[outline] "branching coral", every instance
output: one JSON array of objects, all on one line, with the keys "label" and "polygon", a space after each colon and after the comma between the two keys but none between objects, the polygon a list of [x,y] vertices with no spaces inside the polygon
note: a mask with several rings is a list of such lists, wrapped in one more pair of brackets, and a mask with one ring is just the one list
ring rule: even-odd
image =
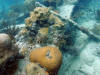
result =
[{"label": "branching coral", "polygon": [[34,50],[30,53],[30,60],[31,62],[35,62],[39,63],[42,67],[46,68],[48,72],[49,71],[51,73],[56,73],[60,66],[62,61],[62,54],[58,48],[50,46],[44,46],[46,47],[38,48]]}]

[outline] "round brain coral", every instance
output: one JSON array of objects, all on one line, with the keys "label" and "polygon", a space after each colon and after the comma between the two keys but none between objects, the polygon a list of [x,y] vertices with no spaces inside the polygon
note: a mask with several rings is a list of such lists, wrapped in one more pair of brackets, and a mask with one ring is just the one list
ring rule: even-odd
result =
[{"label": "round brain coral", "polygon": [[3,48],[11,46],[11,40],[8,34],[2,33],[0,35],[0,48]]},{"label": "round brain coral", "polygon": [[38,48],[34,50],[30,53],[30,60],[31,62],[35,62],[39,63],[42,67],[46,68],[48,72],[57,72],[57,71],[59,68],[61,64],[62,60],[62,54],[58,48],[50,46],[44,46],[46,47]]},{"label": "round brain coral", "polygon": [[26,68],[26,74],[29,75],[49,75],[46,71],[37,64],[35,63],[31,63],[27,65]]}]

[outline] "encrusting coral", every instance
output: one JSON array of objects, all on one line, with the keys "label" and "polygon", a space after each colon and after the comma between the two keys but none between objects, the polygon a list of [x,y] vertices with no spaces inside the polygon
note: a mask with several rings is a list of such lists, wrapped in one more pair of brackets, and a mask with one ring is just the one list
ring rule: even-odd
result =
[{"label": "encrusting coral", "polygon": [[40,64],[42,67],[46,68],[49,73],[51,73],[51,75],[54,73],[58,73],[57,72],[62,62],[62,54],[58,48],[50,46],[44,46],[46,47],[38,48],[34,50],[30,53],[30,61],[36,63],[36,62]]},{"label": "encrusting coral", "polygon": [[49,75],[49,73],[47,72],[37,64],[35,63],[31,63],[27,65],[26,68],[26,75]]}]

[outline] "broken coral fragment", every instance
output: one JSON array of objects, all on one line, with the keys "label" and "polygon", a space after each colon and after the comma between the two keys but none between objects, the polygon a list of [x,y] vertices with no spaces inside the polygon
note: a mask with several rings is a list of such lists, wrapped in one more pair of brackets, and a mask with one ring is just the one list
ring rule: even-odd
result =
[{"label": "broken coral fragment", "polygon": [[58,48],[50,46],[46,46],[44,47],[38,48],[34,50],[30,53],[30,61],[32,62],[36,62],[40,64],[41,66],[46,68],[48,70],[46,71],[53,72],[54,72],[58,70],[61,64],[62,60],[62,54]]}]

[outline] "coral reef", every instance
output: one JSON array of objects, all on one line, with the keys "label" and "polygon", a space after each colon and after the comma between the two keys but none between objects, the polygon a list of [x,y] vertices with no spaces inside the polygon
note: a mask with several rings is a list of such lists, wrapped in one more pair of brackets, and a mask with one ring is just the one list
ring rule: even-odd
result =
[{"label": "coral reef", "polygon": [[[35,63],[33,64],[39,63],[39,64],[42,68],[44,70],[48,72],[49,74],[50,75],[57,75],[57,74],[62,62],[62,52],[61,54],[60,49],[63,53],[64,48],[66,51],[66,47],[64,47],[68,44],[67,43],[66,39],[69,38],[70,35],[66,35],[66,23],[63,23],[65,22],[61,20],[58,16],[54,15],[54,13],[51,13],[49,8],[43,7],[37,7],[30,13],[30,17],[26,18],[25,23],[25,27],[22,28],[16,36],[15,38],[16,38],[18,46],[20,49],[20,53],[25,56],[25,61],[28,62]],[[35,72],[32,67],[34,66],[29,65],[27,68],[27,74],[31,73],[35,73]],[[38,72],[40,72],[39,70]]]},{"label": "coral reef", "polygon": [[47,72],[37,64],[35,63],[31,63],[27,65],[26,68],[26,75],[49,75],[48,72]]},{"label": "coral reef", "polygon": [[[64,32],[66,31],[61,32],[63,27],[65,30],[66,26],[65,23],[61,21],[61,19],[51,13],[50,14],[49,8],[41,7],[37,7],[30,13],[30,17],[26,18],[25,23],[25,27],[23,28],[22,29],[17,36],[20,36],[18,37],[22,39],[20,40],[24,42],[25,41],[32,44],[38,44],[42,46],[45,46],[49,44],[53,44],[57,46],[59,46],[53,43],[54,39],[59,39],[58,42],[62,38],[56,37],[59,36],[61,34],[62,37],[65,36]],[[61,44],[62,45],[60,42],[59,45]],[[54,34],[51,33],[56,33]],[[64,37],[63,39],[65,39]],[[53,35],[55,36],[52,36]],[[20,37],[21,36],[23,37]]]},{"label": "coral reef", "polygon": [[[65,27],[64,21],[63,23],[60,19],[61,18],[59,18],[56,16],[50,13],[49,8],[41,7],[36,7],[33,12],[30,13],[30,17],[26,18],[25,22],[26,26],[26,27],[23,29],[28,31],[26,32],[28,35],[28,37],[31,36],[32,40],[34,43],[38,43],[42,45],[46,44],[45,45],[48,43],[53,42],[51,41],[50,40],[50,39],[46,41],[44,40],[47,39],[51,36],[51,34],[52,29],[51,31],[50,27],[53,28],[53,27],[57,29],[54,30],[54,33],[59,31],[56,30],[61,30],[56,28],[60,28]],[[34,38],[35,39],[32,38],[33,36]],[[50,41],[51,42],[47,42],[49,41]],[[49,32],[50,34],[48,34]],[[60,34],[59,32],[58,34]],[[54,38],[53,36],[52,38]],[[59,39],[58,37],[57,39]]]},{"label": "coral reef", "polygon": [[[78,0],[41,0],[24,0],[24,2],[21,6],[21,4],[12,5],[10,8],[10,11],[7,13],[5,18],[1,20],[1,23],[0,32],[6,32],[1,34],[0,35],[0,75],[78,75],[82,74],[91,75],[100,74],[99,70],[100,68],[96,66],[96,64],[100,65],[99,62],[100,53],[99,48],[100,50],[99,42],[95,41],[95,45],[93,40],[91,45],[90,38],[94,39],[95,38],[96,38],[94,34],[99,35],[100,35],[100,27],[99,23],[100,17],[99,18],[100,12],[100,10],[96,10],[95,13],[95,18],[97,23],[95,24],[93,29],[90,31],[84,27],[80,26],[81,24],[85,26],[85,24],[81,21],[84,17],[81,19],[81,16],[86,16],[83,11],[85,8],[82,6],[79,8],[82,2],[84,3],[89,1],[90,0],[83,2],[83,0]],[[60,10],[60,12],[64,11],[64,13],[60,14],[57,12],[55,12],[55,9],[60,9],[58,8],[63,9],[61,5],[61,8],[57,6],[62,4],[63,1],[66,5],[64,9],[68,7],[72,6],[71,9],[70,15],[65,16],[64,15],[70,13],[65,13],[65,11],[65,10]],[[23,23],[24,23],[23,20],[25,19],[25,24],[23,25],[17,25],[20,27],[16,28],[16,24]],[[87,23],[86,27],[90,27],[88,23],[89,22],[85,22]],[[35,1],[39,1],[43,3],[44,5],[40,3]],[[19,60],[22,56],[23,59],[19,61]],[[77,3],[75,8],[74,9],[75,3]],[[82,32],[78,32],[75,30],[78,30]],[[95,72],[96,69],[99,72]],[[76,10],[75,12],[72,12],[73,8],[73,11]],[[66,10],[70,11],[70,9]],[[87,10],[85,10],[86,12],[87,14]],[[91,16],[91,20],[93,20],[92,18]],[[90,9],[88,12],[91,11]],[[86,35],[82,34],[85,33]],[[82,8],[83,8],[84,9],[79,9]],[[35,7],[36,4],[36,9]],[[51,10],[53,9],[54,11]]]},{"label": "coral reef", "polygon": [[[44,46],[46,47],[38,48],[37,48],[30,53],[30,60],[31,62],[35,62],[36,63],[37,62],[38,63],[43,67],[47,69],[47,71],[51,73],[52,75],[52,73],[56,73],[58,70],[61,64],[62,60],[62,55],[59,49],[55,47],[49,46]],[[40,55],[40,53],[41,53],[41,54]]]}]

